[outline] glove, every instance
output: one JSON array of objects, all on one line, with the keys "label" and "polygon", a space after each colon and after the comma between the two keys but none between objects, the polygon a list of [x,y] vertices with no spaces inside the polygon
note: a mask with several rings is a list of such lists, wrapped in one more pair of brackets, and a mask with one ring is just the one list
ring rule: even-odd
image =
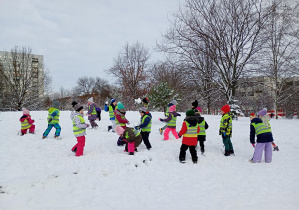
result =
[{"label": "glove", "polygon": [[108,105],[108,101],[106,101],[105,104]]},{"label": "glove", "polygon": [[182,136],[178,135],[179,138],[182,138],[180,137]]},{"label": "glove", "polygon": [[134,130],[139,130],[141,128],[138,126],[133,127],[136,129]]},{"label": "glove", "polygon": [[85,124],[87,129],[89,127],[91,126],[89,124]]},{"label": "glove", "polygon": [[255,144],[253,142],[252,146],[255,148]]},{"label": "glove", "polygon": [[277,147],[276,145],[273,149],[273,151],[279,151],[278,145]]},{"label": "glove", "polygon": [[48,121],[50,124],[53,119],[53,117],[51,117]]}]

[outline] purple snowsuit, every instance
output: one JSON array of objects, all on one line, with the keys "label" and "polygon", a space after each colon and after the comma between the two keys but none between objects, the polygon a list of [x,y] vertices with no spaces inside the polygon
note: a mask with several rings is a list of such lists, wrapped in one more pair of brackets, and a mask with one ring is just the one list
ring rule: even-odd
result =
[{"label": "purple snowsuit", "polygon": [[91,114],[93,111],[93,109],[96,109],[97,107],[95,103],[92,103],[88,105],[88,114],[90,114],[90,115],[89,117],[88,115],[88,120],[89,120],[92,127],[93,128],[98,126],[96,122],[94,121],[98,118],[97,114]]},{"label": "purple snowsuit", "polygon": [[[257,136],[257,142],[252,160],[254,162],[260,163],[262,158],[263,151],[265,151],[265,162],[268,163],[272,162],[272,147],[273,137],[271,132],[265,132],[267,133],[262,133],[258,135]],[[262,120],[259,118],[255,118],[251,120],[250,131],[250,140],[252,144],[255,144],[255,133],[256,135],[255,127],[253,126],[254,122],[255,124],[259,124],[263,123],[264,124]]]}]

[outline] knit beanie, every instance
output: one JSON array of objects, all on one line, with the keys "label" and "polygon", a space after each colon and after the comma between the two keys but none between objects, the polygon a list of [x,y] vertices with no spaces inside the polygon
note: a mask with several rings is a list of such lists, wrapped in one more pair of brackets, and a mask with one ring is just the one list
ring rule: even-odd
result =
[{"label": "knit beanie", "polygon": [[172,100],[170,103],[174,105],[177,105],[178,104],[176,100]]},{"label": "knit beanie", "polygon": [[30,113],[30,111],[25,108],[22,108],[23,112],[23,115],[29,115]]},{"label": "knit beanie", "polygon": [[111,99],[111,104],[117,100],[115,99]]},{"label": "knit beanie", "polygon": [[230,106],[228,104],[224,105],[221,109],[221,111],[225,112],[223,113],[228,113],[230,110]]},{"label": "knit beanie", "polygon": [[186,116],[195,116],[195,111],[192,109],[191,109],[186,112]]},{"label": "knit beanie", "polygon": [[193,103],[192,101],[192,105],[194,108],[198,107],[198,101],[196,99]]},{"label": "knit beanie", "polygon": [[83,109],[83,106],[74,101],[73,100],[72,105],[75,111],[79,112],[80,111]]},{"label": "knit beanie", "polygon": [[94,102],[93,97],[92,97],[88,99],[88,102],[93,103]]},{"label": "knit beanie", "polygon": [[60,105],[61,105],[59,101],[53,101],[52,104],[53,107],[59,109]]},{"label": "knit beanie", "polygon": [[261,110],[260,110],[258,114],[260,115],[258,116],[265,116],[267,114],[267,110],[265,109]]},{"label": "knit beanie", "polygon": [[139,112],[143,112],[145,115],[147,111],[146,107],[141,107],[139,110]]},{"label": "knit beanie", "polygon": [[142,102],[147,104],[148,102],[148,98],[144,98],[143,97]]},{"label": "knit beanie", "polygon": [[120,102],[118,102],[117,105],[118,109],[121,110],[119,109],[124,109],[124,105]]},{"label": "knit beanie", "polygon": [[255,113],[251,113],[250,116],[250,120],[251,120],[256,117]]},{"label": "knit beanie", "polygon": [[169,107],[169,111],[171,112],[176,111],[176,105],[173,105]]},{"label": "knit beanie", "polygon": [[118,125],[114,128],[115,130],[115,132],[119,135],[123,134],[125,129]]}]

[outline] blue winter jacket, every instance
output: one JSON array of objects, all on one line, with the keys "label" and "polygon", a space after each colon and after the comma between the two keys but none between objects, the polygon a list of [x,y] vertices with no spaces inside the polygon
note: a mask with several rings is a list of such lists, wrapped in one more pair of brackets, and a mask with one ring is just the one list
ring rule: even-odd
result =
[{"label": "blue winter jacket", "polygon": [[[271,142],[275,141],[273,139],[272,133],[270,132],[266,132],[268,133],[264,133],[257,135],[257,143],[262,143]],[[250,125],[250,142],[253,144],[255,144],[255,135],[256,135],[254,126],[251,124]],[[251,120],[251,123],[257,123],[255,124],[262,123],[264,122],[259,118],[255,118]]]}]

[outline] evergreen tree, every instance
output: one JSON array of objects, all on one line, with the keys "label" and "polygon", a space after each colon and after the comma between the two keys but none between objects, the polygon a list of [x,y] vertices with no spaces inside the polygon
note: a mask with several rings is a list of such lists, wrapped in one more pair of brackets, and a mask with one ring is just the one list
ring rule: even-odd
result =
[{"label": "evergreen tree", "polygon": [[163,108],[164,113],[168,104],[174,97],[175,95],[174,90],[172,90],[167,82],[160,82],[159,84],[152,87],[151,90],[149,97],[149,99],[150,103],[153,108],[153,110],[160,110]]}]

